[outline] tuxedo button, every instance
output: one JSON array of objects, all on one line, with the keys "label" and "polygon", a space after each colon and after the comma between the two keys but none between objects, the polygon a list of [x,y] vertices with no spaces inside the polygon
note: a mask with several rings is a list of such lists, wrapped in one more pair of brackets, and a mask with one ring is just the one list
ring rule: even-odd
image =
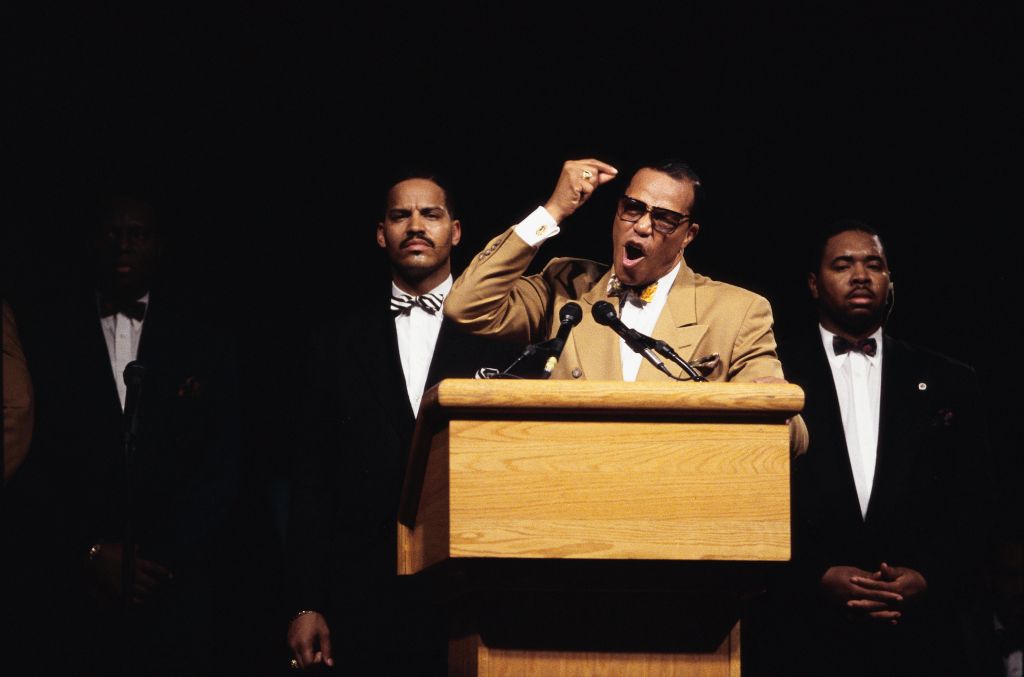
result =
[{"label": "tuxedo button", "polygon": [[920,382],[917,386],[920,391],[923,391],[927,389],[927,383],[924,382]]},{"label": "tuxedo button", "polygon": [[578,367],[574,367],[571,373],[571,374],[573,378],[577,378],[577,379],[581,377],[583,373],[581,369]]}]

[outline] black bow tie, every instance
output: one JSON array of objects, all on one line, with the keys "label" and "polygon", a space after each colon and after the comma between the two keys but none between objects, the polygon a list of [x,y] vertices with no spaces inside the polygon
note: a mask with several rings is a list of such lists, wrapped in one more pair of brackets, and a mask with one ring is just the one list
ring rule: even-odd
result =
[{"label": "black bow tie", "polygon": [[875,356],[877,349],[877,341],[873,338],[866,338],[855,341],[851,341],[839,336],[834,336],[833,341],[833,347],[834,351],[837,356],[842,355],[848,352],[859,352],[871,357]]},{"label": "black bow tie", "polygon": [[112,316],[118,314],[122,314],[133,320],[142,321],[144,318],[146,310],[146,303],[140,301],[122,302],[116,302],[108,300],[100,300],[100,317],[103,318]]},{"label": "black bow tie", "polygon": [[414,296],[406,294],[392,295],[390,306],[392,313],[396,315],[409,314],[413,306],[417,306],[431,314],[436,314],[441,308],[443,303],[444,295],[439,293],[429,293],[419,296]]}]

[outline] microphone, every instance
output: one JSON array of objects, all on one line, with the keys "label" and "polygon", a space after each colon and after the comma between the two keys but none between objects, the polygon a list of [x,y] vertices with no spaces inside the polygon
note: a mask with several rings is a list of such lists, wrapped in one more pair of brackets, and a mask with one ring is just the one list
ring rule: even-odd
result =
[{"label": "microphone", "polygon": [[672,361],[686,372],[694,382],[706,382],[707,378],[695,370],[693,366],[674,351],[665,341],[651,338],[636,332],[645,342],[652,347],[659,353]]},{"label": "microphone", "polygon": [[126,439],[132,439],[138,431],[138,414],[139,402],[142,392],[142,385],[146,375],[146,368],[140,361],[132,361],[124,368],[123,377],[126,387],[124,418],[124,432]]},{"label": "microphone", "polygon": [[548,345],[553,354],[548,357],[543,368],[542,378],[549,378],[559,359],[572,328],[582,320],[582,308],[576,303],[570,301],[563,305],[559,312],[560,326],[556,336]]},{"label": "microphone", "polygon": [[633,351],[639,353],[661,371],[673,379],[678,380],[667,368],[664,363],[652,350],[653,340],[626,326],[619,319],[613,306],[605,301],[599,301],[593,305],[592,314],[595,320],[599,324],[609,327],[618,334]]}]

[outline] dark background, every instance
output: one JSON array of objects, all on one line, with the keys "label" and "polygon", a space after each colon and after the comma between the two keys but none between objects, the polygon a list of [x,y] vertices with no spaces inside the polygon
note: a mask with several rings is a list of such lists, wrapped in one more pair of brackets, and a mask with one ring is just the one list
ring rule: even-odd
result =
[{"label": "dark background", "polygon": [[[599,11],[592,2],[538,8],[519,3],[372,5],[226,2],[196,10],[142,3],[71,9],[42,5],[6,13],[3,158],[7,167],[3,252],[5,292],[24,308],[77,284],[85,203],[110,186],[127,186],[155,194],[176,238],[169,260],[176,285],[210,313],[222,313],[244,335],[251,380],[282,372],[307,321],[319,314],[345,313],[350,299],[386,279],[386,266],[372,239],[391,169],[410,163],[436,166],[451,179],[465,234],[457,268],[489,239],[547,198],[565,158],[594,156],[626,169],[639,160],[678,156],[688,159],[704,179],[709,198],[688,262],[698,271],[757,290],[771,299],[782,338],[810,323],[803,254],[809,233],[840,216],[858,216],[884,231],[898,292],[891,332],[976,365],[990,399],[999,450],[1009,460],[1018,454],[1009,430],[1019,403],[1014,345],[1019,335],[1019,230],[1021,5],[907,3],[621,3]],[[623,179],[606,188],[546,246],[538,262],[566,253],[607,260],[613,198],[625,187]],[[294,384],[284,377],[258,391],[270,404]]]}]

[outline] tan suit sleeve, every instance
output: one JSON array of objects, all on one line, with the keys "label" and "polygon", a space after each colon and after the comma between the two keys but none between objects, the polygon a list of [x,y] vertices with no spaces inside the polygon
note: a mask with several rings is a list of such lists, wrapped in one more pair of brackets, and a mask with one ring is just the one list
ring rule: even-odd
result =
[{"label": "tan suit sleeve", "polygon": [[471,333],[486,336],[497,336],[511,341],[531,343],[542,339],[552,297],[550,283],[544,274],[522,277],[538,250],[528,245],[517,235],[512,227],[490,242],[484,250],[475,256],[471,264],[455,282],[444,306],[445,315]]},{"label": "tan suit sleeve", "polygon": [[34,396],[26,361],[19,340],[13,315],[7,303],[3,301],[2,360],[4,444],[3,463],[4,481],[9,480],[27,455],[31,440],[34,420]]},{"label": "tan suit sleeve", "polygon": [[[748,309],[740,330],[737,335],[728,377],[729,381],[749,382],[765,377],[785,379],[778,355],[773,330],[773,317],[770,305],[763,297],[757,296]],[[809,441],[809,434],[805,423],[799,415],[791,419],[789,424],[791,453],[793,457],[799,456],[806,451]]]}]

